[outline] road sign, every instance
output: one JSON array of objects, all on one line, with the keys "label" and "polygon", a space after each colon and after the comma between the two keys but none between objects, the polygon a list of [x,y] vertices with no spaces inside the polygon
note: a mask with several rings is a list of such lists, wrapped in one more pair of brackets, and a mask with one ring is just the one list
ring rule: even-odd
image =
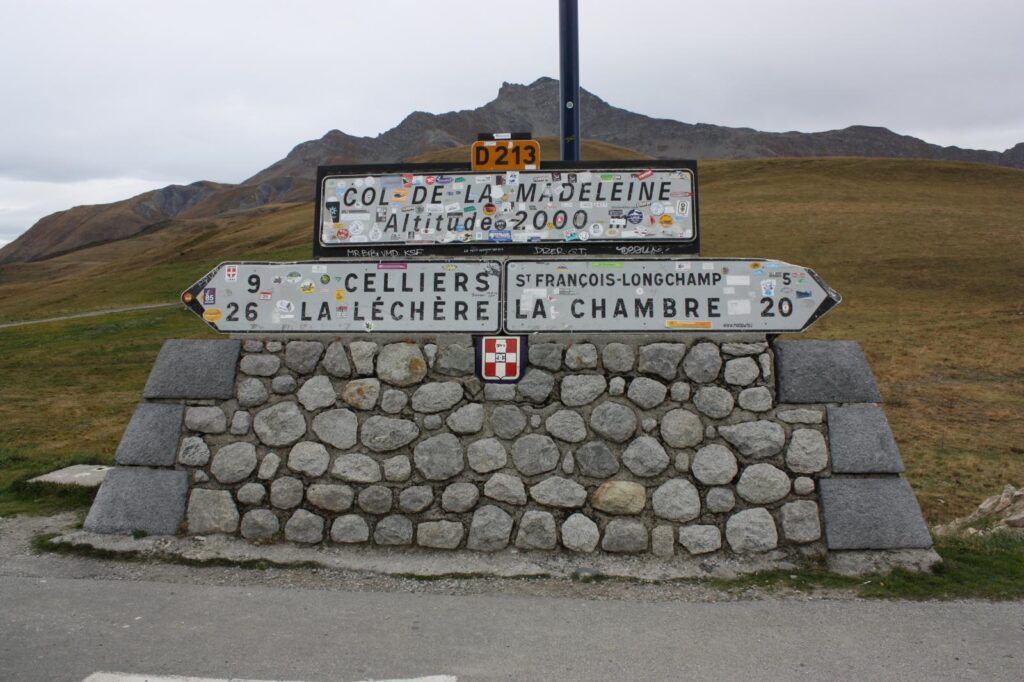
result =
[{"label": "road sign", "polygon": [[217,331],[226,333],[325,332],[456,332],[483,334],[499,332],[501,319],[499,302],[501,269],[497,261],[345,262],[338,263],[316,262],[277,263],[222,263],[182,293],[182,301]]},{"label": "road sign", "polygon": [[[545,164],[543,170],[471,171],[459,164],[428,165],[323,167],[319,169],[313,257],[403,258],[445,255],[491,255],[512,254],[545,256],[607,254],[624,256],[693,253],[699,252],[696,169],[694,162],[585,162]],[[498,145],[522,140],[484,141]]]},{"label": "road sign", "polygon": [[471,153],[471,170],[476,171],[512,171],[535,170],[540,168],[541,151],[539,142],[535,140],[524,140],[509,139],[505,140],[493,140],[477,141],[473,143]]},{"label": "road sign", "polygon": [[810,269],[777,261],[746,259],[601,260],[508,261],[504,289],[506,331],[510,333],[583,331],[594,332],[620,332],[679,331],[784,333],[802,331],[842,299]]}]

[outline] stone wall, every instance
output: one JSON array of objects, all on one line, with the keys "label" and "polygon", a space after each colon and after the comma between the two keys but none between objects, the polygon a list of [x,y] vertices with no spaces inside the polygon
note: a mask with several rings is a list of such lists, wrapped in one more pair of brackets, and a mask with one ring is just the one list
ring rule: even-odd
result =
[{"label": "stone wall", "polygon": [[333,543],[496,551],[511,545],[524,550],[701,555],[714,552],[752,553],[772,550],[819,555],[823,552],[817,478],[830,475],[823,406],[777,404],[771,351],[765,340],[721,341],[712,338],[674,342],[616,342],[530,343],[527,373],[518,385],[484,385],[473,375],[474,351],[470,344],[300,340],[245,340],[239,357],[233,394],[228,400],[187,400],[176,468],[190,474],[186,521],[188,534],[230,533],[258,542]]}]

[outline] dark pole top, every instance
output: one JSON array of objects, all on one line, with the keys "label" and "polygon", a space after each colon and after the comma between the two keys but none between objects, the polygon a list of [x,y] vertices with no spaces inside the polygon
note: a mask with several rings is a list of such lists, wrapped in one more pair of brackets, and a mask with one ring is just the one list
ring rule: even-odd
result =
[{"label": "dark pole top", "polygon": [[578,0],[560,0],[559,9],[560,43],[560,105],[561,155],[563,161],[575,161],[580,160],[579,70],[578,49]]}]

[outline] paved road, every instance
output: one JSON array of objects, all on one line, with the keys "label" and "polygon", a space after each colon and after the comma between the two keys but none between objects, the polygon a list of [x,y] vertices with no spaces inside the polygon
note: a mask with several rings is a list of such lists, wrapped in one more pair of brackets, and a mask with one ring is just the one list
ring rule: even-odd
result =
[{"label": "paved road", "polygon": [[766,600],[719,603],[639,603],[544,597],[391,593],[165,583],[140,581],[2,576],[0,582],[0,659],[6,680],[81,680],[98,671],[293,680],[344,680],[450,674],[458,679],[571,680],[791,679],[1024,680],[1024,605],[1011,603],[895,603],[848,600]]},{"label": "paved road", "polygon": [[166,303],[150,304],[109,309],[99,310],[63,316],[33,320],[6,323],[0,324],[0,329],[67,320],[100,316],[119,313],[130,312],[181,305],[178,301],[173,303]]}]

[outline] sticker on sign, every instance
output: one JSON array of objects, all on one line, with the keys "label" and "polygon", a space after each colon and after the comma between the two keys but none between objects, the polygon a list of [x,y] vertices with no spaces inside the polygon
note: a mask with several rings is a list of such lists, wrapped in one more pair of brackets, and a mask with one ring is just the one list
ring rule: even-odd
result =
[{"label": "sticker on sign", "polygon": [[841,297],[808,268],[772,260],[754,259],[676,259],[672,260],[634,260],[508,261],[505,280],[505,330],[511,333],[587,331],[592,332],[640,332],[674,330],[712,332],[756,332],[777,333],[801,331],[841,301]]}]

